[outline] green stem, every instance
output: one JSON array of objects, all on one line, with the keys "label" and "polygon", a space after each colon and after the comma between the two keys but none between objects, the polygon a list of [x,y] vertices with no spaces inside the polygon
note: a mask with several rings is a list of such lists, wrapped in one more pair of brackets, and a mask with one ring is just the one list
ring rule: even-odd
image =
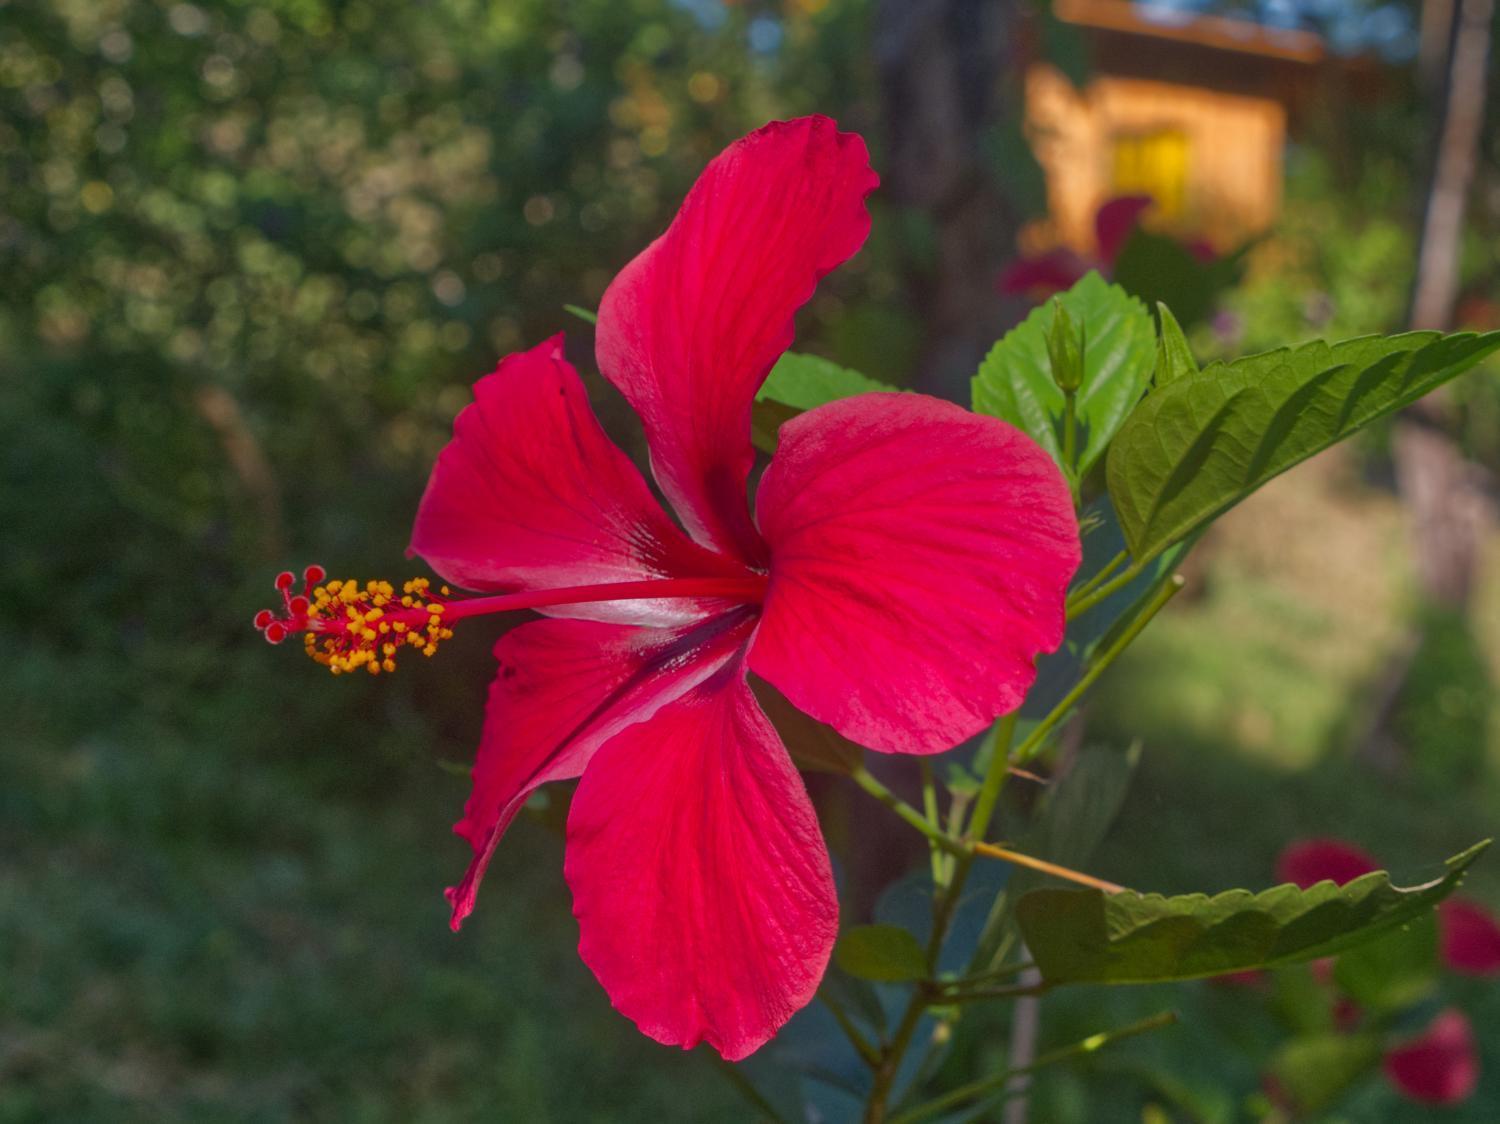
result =
[{"label": "green stem", "polygon": [[[1023,764],[1035,755],[1053,729],[1066,717],[1078,700],[1123,651],[1135,640],[1150,621],[1184,585],[1184,579],[1179,575],[1174,575],[1159,587],[1128,626],[1105,651],[1098,655],[1076,685],[1030,733],[1011,756],[1016,763]],[[982,838],[971,831],[973,837]]]},{"label": "green stem", "polygon": [[1082,591],[1071,596],[1066,607],[1066,618],[1070,622],[1094,607],[1135,580],[1143,571],[1145,563],[1136,562],[1110,580],[1086,592]]},{"label": "green stem", "polygon": [[1013,711],[1000,719],[994,731],[991,757],[975,805],[966,834],[974,838],[982,839],[987,831],[991,821],[1006,777],[1009,764],[1009,750],[1013,739],[1018,715]]},{"label": "green stem", "polygon": [[1080,498],[1080,485],[1077,466],[1077,427],[1076,390],[1065,390],[1064,394],[1065,398],[1065,410],[1063,422],[1063,440],[1062,455],[1068,481],[1076,507]]},{"label": "green stem", "polygon": [[[887,1100],[902,1060],[927,1006],[928,992],[919,986],[914,991],[896,1031],[883,1053],[881,1064],[876,1071],[864,1118],[865,1124],[883,1124],[887,1118]],[[1007,774],[1009,752],[1017,717],[1013,713],[1001,719],[995,729],[990,760],[970,822],[968,835],[987,830]],[[974,857],[967,847],[948,837],[954,845],[955,856],[950,880],[946,886],[938,888],[932,930],[927,949],[928,974],[935,974],[939,955]]]},{"label": "green stem", "polygon": [[867,792],[920,832],[935,846],[945,851],[959,854],[966,853],[964,846],[928,820],[922,813],[897,796],[862,766],[856,766],[848,775]]},{"label": "green stem", "polygon": [[[1183,578],[1175,575],[1162,584],[1121,635],[1093,661],[1087,673],[1013,752],[1011,746],[1016,725],[1016,714],[1007,715],[996,725],[991,757],[964,838],[982,841],[991,824],[1010,765],[1027,761],[1105,669],[1129,646],[1161,608],[1182,588]],[[939,887],[927,957],[929,973],[935,974],[938,957],[975,855],[972,846],[934,827],[922,814],[894,795],[861,767],[851,774],[860,785],[927,837],[955,855],[951,880],[946,887]],[[881,1053],[864,1118],[866,1124],[887,1124],[887,1100],[897,1072],[930,998],[931,991],[920,987],[915,989],[894,1035]],[[1134,566],[1115,579],[1099,587],[1093,596],[1099,599],[1133,579],[1140,571]],[[1041,1060],[1008,1076],[1027,1071],[1045,1060]],[[912,1114],[898,1118],[904,1124]]]},{"label": "green stem", "polygon": [[1088,1055],[1113,1044],[1175,1023],[1178,1017],[1174,1011],[1166,1011],[1116,1030],[1098,1033],[1073,1044],[1040,1055],[1032,1062],[956,1088],[893,1119],[889,1124],[915,1124],[954,1107],[1002,1090],[1015,1078],[1061,1062]]},{"label": "green stem", "polygon": [[[942,828],[932,767],[929,759],[924,757],[919,760],[923,795],[923,810],[928,823],[935,829],[941,832]],[[946,853],[937,843],[929,839],[930,860],[934,885],[943,884],[946,864]]]},{"label": "green stem", "polygon": [[820,988],[817,994],[831,1013],[850,1042],[865,1062],[873,1069],[880,1063],[880,1054],[877,1048],[861,1033],[844,1008],[826,989]]},{"label": "green stem", "polygon": [[1076,601],[1094,590],[1128,560],[1128,551],[1122,550],[1107,562],[1089,579],[1069,594],[1070,600]]},{"label": "green stem", "polygon": [[981,841],[973,841],[970,845],[972,853],[998,859],[1029,868],[1054,877],[1071,881],[1112,894],[1123,892],[1125,888],[1058,864],[1003,847]]},{"label": "green stem", "polygon": [[936,1005],[1017,998],[1028,996],[1037,996],[1043,994],[1051,989],[1051,985],[1044,982],[1038,984],[977,988],[967,990],[943,991],[936,994],[929,1000],[929,1005]]},{"label": "green stem", "polygon": [[1031,960],[1015,962],[960,978],[942,981],[940,986],[948,988],[966,988],[1012,978],[1036,966]]},{"label": "green stem", "polygon": [[769,1102],[735,1064],[724,1061],[715,1051],[703,1051],[730,1083],[773,1124],[788,1124],[787,1120],[775,1106]]}]

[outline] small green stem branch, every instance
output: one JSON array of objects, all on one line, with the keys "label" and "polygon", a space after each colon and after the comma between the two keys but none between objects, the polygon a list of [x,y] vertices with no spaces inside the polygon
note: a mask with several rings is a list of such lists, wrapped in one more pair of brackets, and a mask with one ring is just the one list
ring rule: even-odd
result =
[{"label": "small green stem branch", "polygon": [[942,991],[934,993],[928,1003],[933,1006],[946,1004],[1010,999],[1031,996],[1038,996],[1050,990],[1051,986],[1044,982],[1039,984],[976,988],[965,990]]},{"label": "small green stem branch", "polygon": [[1080,500],[1080,484],[1077,459],[1077,425],[1076,390],[1064,390],[1065,402],[1063,425],[1063,437],[1062,456],[1069,485],[1076,507]]},{"label": "small green stem branch", "polygon": [[[927,838],[934,848],[953,856],[945,862],[934,862],[935,891],[933,925],[926,951],[928,973],[935,976],[941,950],[975,856],[1002,858],[1115,893],[1120,887],[985,842],[1009,769],[1032,758],[1081,697],[1183,586],[1183,578],[1175,575],[1159,587],[1116,640],[1098,655],[1079,682],[1018,746],[1012,749],[1017,721],[1015,713],[1003,717],[995,727],[989,762],[966,829],[959,833],[963,813],[952,807],[946,831],[938,822],[935,795],[928,801],[929,774],[924,772],[924,798],[927,814],[905,803],[861,766],[850,773],[855,782]],[[909,1124],[1003,1086],[1013,1077],[1092,1050],[1176,1019],[1169,1013],[1110,1034],[1097,1035],[994,1078],[968,1085],[891,1120],[887,1103],[900,1065],[928,1006],[943,1000],[945,984],[935,988],[929,983],[916,987],[893,1034],[877,1053],[864,1124]],[[1070,619],[1136,578],[1143,567],[1136,563],[1110,580],[1098,575],[1068,609]],[[949,1002],[1038,994],[1033,988],[991,988],[947,996]],[[1123,565],[1123,554],[1106,565],[1105,574]]]},{"label": "small green stem branch", "polygon": [[880,1052],[859,1030],[841,1003],[834,998],[824,987],[818,990],[818,998],[822,1000],[844,1033],[866,1064],[873,1069],[880,1063]]},{"label": "small green stem branch", "polygon": [[[902,1060],[927,1006],[929,991],[918,986],[914,991],[896,1031],[882,1053],[881,1065],[876,1069],[864,1124],[883,1124],[887,1119],[887,1101]],[[928,972],[935,975],[939,956],[974,857],[970,849],[950,836],[945,836],[955,854],[947,885],[938,885],[934,906],[933,925],[926,952]],[[968,834],[982,834],[987,830],[1007,774],[1009,754],[1017,717],[1013,713],[1001,719],[996,728],[988,767],[970,820]]]},{"label": "small green stem branch", "polygon": [[1035,967],[1033,962],[1026,960],[998,966],[998,967],[964,977],[940,982],[943,987],[957,988],[991,984],[999,981],[1013,978]]},{"label": "small green stem branch", "polygon": [[1066,605],[1066,619],[1070,622],[1082,615],[1134,581],[1143,571],[1149,559],[1132,563],[1127,569],[1101,584],[1090,583],[1070,596]]},{"label": "small green stem branch", "polygon": [[1053,729],[1066,717],[1078,700],[1123,651],[1134,641],[1155,616],[1181,589],[1185,583],[1181,575],[1174,575],[1159,587],[1129,625],[1091,664],[1086,672],[1058,705],[1034,728],[1012,755],[1015,764],[1024,764],[1038,752]]},{"label": "small green stem branch", "polygon": [[900,798],[862,766],[857,766],[848,774],[864,790],[925,836],[935,847],[957,854],[965,853],[963,845],[927,819],[925,815]]},{"label": "small green stem branch", "polygon": [[723,1060],[714,1050],[702,1051],[731,1084],[773,1124],[791,1124],[782,1113],[771,1103],[765,1097],[739,1068],[736,1064]]},{"label": "small green stem branch", "polygon": [[[923,812],[928,823],[939,832],[943,831],[938,805],[938,801],[931,762],[925,757],[920,759],[920,767],[923,797]],[[934,884],[938,885],[943,882],[947,856],[943,848],[929,838],[929,845],[931,868]]]},{"label": "small green stem branch", "polygon": [[1099,585],[1110,578],[1128,559],[1128,552],[1122,550],[1107,562],[1088,580],[1070,593],[1070,601],[1076,601],[1097,589]]},{"label": "small green stem branch", "polygon": [[982,841],[973,841],[970,846],[973,853],[999,859],[1030,868],[1049,875],[1071,881],[1112,894],[1121,892],[1126,888],[1044,860]]},{"label": "small green stem branch", "polygon": [[1013,711],[1000,719],[993,734],[992,753],[969,823],[967,834],[977,838],[983,838],[989,827],[1006,777],[1009,764],[1010,752],[1018,717],[1017,712]]},{"label": "small green stem branch", "polygon": [[1032,1062],[956,1088],[941,1096],[894,1118],[889,1124],[916,1124],[958,1106],[1001,1091],[1015,1078],[1066,1061],[1085,1056],[1130,1038],[1171,1025],[1178,1020],[1175,1011],[1166,1011],[1113,1031],[1101,1032],[1075,1043],[1040,1055]]}]

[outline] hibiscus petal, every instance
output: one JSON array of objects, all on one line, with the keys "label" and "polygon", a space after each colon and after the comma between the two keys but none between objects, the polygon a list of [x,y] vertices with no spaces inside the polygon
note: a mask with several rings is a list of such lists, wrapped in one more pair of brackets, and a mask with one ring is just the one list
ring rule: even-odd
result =
[{"label": "hibiscus petal", "polygon": [[[590,407],[580,378],[563,356],[560,335],[528,351],[511,355],[474,387],[475,400],[456,417],[453,438],[437,460],[417,514],[410,552],[422,556],[444,579],[469,589],[509,591],[646,580],[669,576],[743,575],[743,569],[689,541],[656,501],[639,471],[603,431]],[[605,603],[551,610],[553,614],[652,624],[671,623],[702,615],[703,605],[681,600]]]},{"label": "hibiscus petal", "polygon": [[1356,846],[1335,838],[1310,838],[1289,845],[1278,858],[1276,869],[1277,879],[1294,884],[1304,890],[1321,881],[1332,881],[1341,886],[1365,874],[1380,869],[1378,861]]},{"label": "hibiscus petal", "polygon": [[1399,1092],[1412,1100],[1433,1105],[1453,1105],[1467,1100],[1474,1092],[1479,1080],[1479,1058],[1472,1027],[1467,1017],[1457,1009],[1449,1008],[1439,1013],[1421,1036],[1387,1053],[1383,1065],[1386,1075]]},{"label": "hibiscus petal", "polygon": [[1489,976],[1500,974],[1500,924],[1481,904],[1462,898],[1450,898],[1438,905],[1438,916],[1441,938],[1442,960],[1449,969],[1464,975]]},{"label": "hibiscus petal", "polygon": [[778,737],[745,685],[743,665],[730,665],[712,680],[612,738],[594,757],[575,794],[569,820],[565,870],[580,928],[580,954],[606,989],[615,1007],[658,1042],[690,1048],[705,1039],[729,1061],[748,1056],[813,997],[828,961],[837,932],[837,904],[828,856],[808,794]]},{"label": "hibiscus petal", "polygon": [[1096,240],[1101,261],[1112,266],[1129,237],[1138,226],[1142,215],[1155,204],[1151,195],[1130,195],[1112,198],[1101,205],[1095,216]]},{"label": "hibiscus petal", "polygon": [[690,628],[649,629],[579,620],[546,620],[523,624],[503,636],[494,649],[500,668],[490,688],[482,736],[473,772],[473,789],[455,831],[470,842],[475,855],[460,885],[447,890],[455,931],[473,908],[480,880],[503,833],[534,789],[547,782],[578,777],[599,745],[629,724],[639,722],[713,673],[741,648],[753,625],[753,614],[740,610]]},{"label": "hibiscus petal", "polygon": [[1034,656],[1057,648],[1063,636],[1065,590],[1080,561],[1079,533],[1068,488],[1054,462],[1035,443],[1007,424],[922,395],[870,394],[829,403],[782,425],[778,451],[761,481],[757,506],[760,527],[771,549],[770,576],[760,628],[751,650],[750,666],[803,710],[867,747],[896,752],[927,753],[948,749],[1020,704],[1035,677]]},{"label": "hibiscus petal", "polygon": [[999,291],[1005,295],[1027,295],[1040,299],[1069,289],[1088,272],[1089,263],[1071,249],[1059,248],[1034,256],[1017,258],[1004,267],[998,281]]},{"label": "hibiscus petal", "polygon": [[811,297],[817,281],[859,249],[871,226],[863,200],[878,183],[862,138],[841,132],[826,116],[769,124],[731,145],[705,168],[668,230],[620,272],[601,300],[596,349],[601,371],[622,391],[644,421],[656,479],[694,538],[758,563],[763,549],[748,517],[747,480],[753,461],[749,420],[753,398],[775,361],[793,340],[793,313]]}]

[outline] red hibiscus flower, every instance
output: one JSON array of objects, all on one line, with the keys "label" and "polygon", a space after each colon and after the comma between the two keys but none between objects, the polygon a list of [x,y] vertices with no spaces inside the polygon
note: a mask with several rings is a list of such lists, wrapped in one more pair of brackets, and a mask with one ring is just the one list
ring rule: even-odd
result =
[{"label": "red hibiscus flower", "polygon": [[1490,913],[1477,903],[1466,899],[1450,898],[1437,906],[1442,956],[1447,967],[1461,974],[1477,976],[1489,976],[1500,974],[1500,925]]},{"label": "red hibiscus flower", "polygon": [[[1437,912],[1441,957],[1445,966],[1461,974],[1480,976],[1500,974],[1500,924],[1482,905],[1464,898],[1451,898],[1439,904]],[[1278,858],[1277,877],[1305,889],[1321,881],[1330,880],[1341,885],[1381,867],[1377,860],[1356,846],[1335,838],[1313,838],[1289,845]]]},{"label": "red hibiscus flower", "polygon": [[[1106,276],[1110,275],[1122,249],[1138,226],[1143,215],[1156,202],[1149,194],[1112,197],[1101,204],[1095,216],[1096,255],[1091,258],[1066,247],[1055,248],[1038,254],[1015,259],[1002,270],[998,283],[1000,292],[1009,296],[1026,295],[1041,300],[1069,289],[1091,270],[1097,270]],[[1213,247],[1203,239],[1190,239],[1181,243],[1200,263],[1211,263],[1218,257]]]},{"label": "red hibiscus flower", "polygon": [[1278,858],[1275,876],[1282,881],[1292,883],[1305,890],[1319,882],[1328,881],[1343,885],[1365,874],[1380,869],[1378,861],[1356,846],[1334,838],[1312,838],[1289,845]]},{"label": "red hibiscus flower", "polygon": [[1434,1105],[1454,1105],[1467,1100],[1474,1092],[1479,1080],[1479,1060],[1471,1023],[1460,1011],[1450,1008],[1438,1014],[1423,1034],[1386,1054],[1383,1063],[1384,1072],[1397,1090],[1411,1100]]},{"label": "red hibiscus flower", "polygon": [[788,421],[750,507],[752,401],[820,278],[858,250],[871,226],[864,199],[878,184],[862,140],[821,117],[768,125],[732,145],[706,168],[668,230],[620,273],[603,297],[597,329],[598,364],[643,420],[654,476],[686,532],[659,507],[641,474],[602,431],[557,338],[505,359],[474,391],[432,473],[410,544],[447,582],[490,595],[453,601],[417,583],[397,609],[390,587],[320,587],[276,628],[308,627],[308,650],[334,667],[370,665],[369,646],[434,648],[457,619],[505,608],[537,608],[546,615],[503,636],[465,814],[456,828],[475,852],[462,883],[448,891],[455,929],[472,908],[488,860],[529,793],[545,782],[582,776],[568,817],[565,867],[585,960],[619,1009],[655,1040],[688,1048],[704,1039],[730,1060],[751,1054],[814,995],[836,937],[837,905],[828,854],[801,778],[745,682],[752,669],[807,713],[877,751],[924,754],[947,750],[1018,706],[1034,678],[1034,656],[1061,643],[1065,589],[1081,558],[1069,488],[1047,455],[1011,426],[916,394],[869,394],[832,403]]}]

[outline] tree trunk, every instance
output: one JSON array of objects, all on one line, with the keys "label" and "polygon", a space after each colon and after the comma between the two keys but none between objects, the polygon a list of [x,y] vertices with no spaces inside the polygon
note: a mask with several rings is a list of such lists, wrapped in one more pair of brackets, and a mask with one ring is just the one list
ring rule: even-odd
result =
[{"label": "tree trunk", "polygon": [[951,395],[960,390],[998,334],[1004,309],[995,285],[1000,265],[1014,250],[1016,217],[984,164],[983,141],[992,124],[1008,113],[1018,113],[1019,83],[1015,73],[1017,5],[1015,0],[881,0],[876,14],[875,53],[888,145],[884,180],[888,196],[897,203],[923,212],[932,227],[934,255],[929,267],[911,279],[911,289],[922,318],[926,341],[916,381],[922,389]]},{"label": "tree trunk", "polygon": [[[1424,603],[1413,631],[1396,649],[1375,687],[1365,728],[1357,743],[1360,757],[1387,771],[1402,766],[1411,747],[1399,746],[1392,728],[1433,610],[1463,616],[1472,597],[1487,506],[1479,470],[1468,462],[1453,439],[1450,396],[1441,388],[1407,410],[1394,426],[1393,448],[1397,485],[1408,513],[1416,575]],[[1462,228],[1477,163],[1487,92],[1487,70],[1495,0],[1431,0],[1424,10],[1420,78],[1432,108],[1434,150],[1410,312],[1412,329],[1450,330],[1458,291]]]},{"label": "tree trunk", "polygon": [[[1484,114],[1494,0],[1459,0],[1446,28],[1446,62],[1435,108],[1435,156],[1422,229],[1410,319],[1413,329],[1451,329],[1459,282],[1459,261],[1464,216],[1475,173]],[[1438,392],[1417,404],[1397,426],[1394,447],[1398,484],[1410,510],[1419,582],[1426,598],[1438,606],[1461,611],[1468,605],[1473,586],[1484,502],[1474,473],[1448,434],[1450,418],[1446,396]]]}]

